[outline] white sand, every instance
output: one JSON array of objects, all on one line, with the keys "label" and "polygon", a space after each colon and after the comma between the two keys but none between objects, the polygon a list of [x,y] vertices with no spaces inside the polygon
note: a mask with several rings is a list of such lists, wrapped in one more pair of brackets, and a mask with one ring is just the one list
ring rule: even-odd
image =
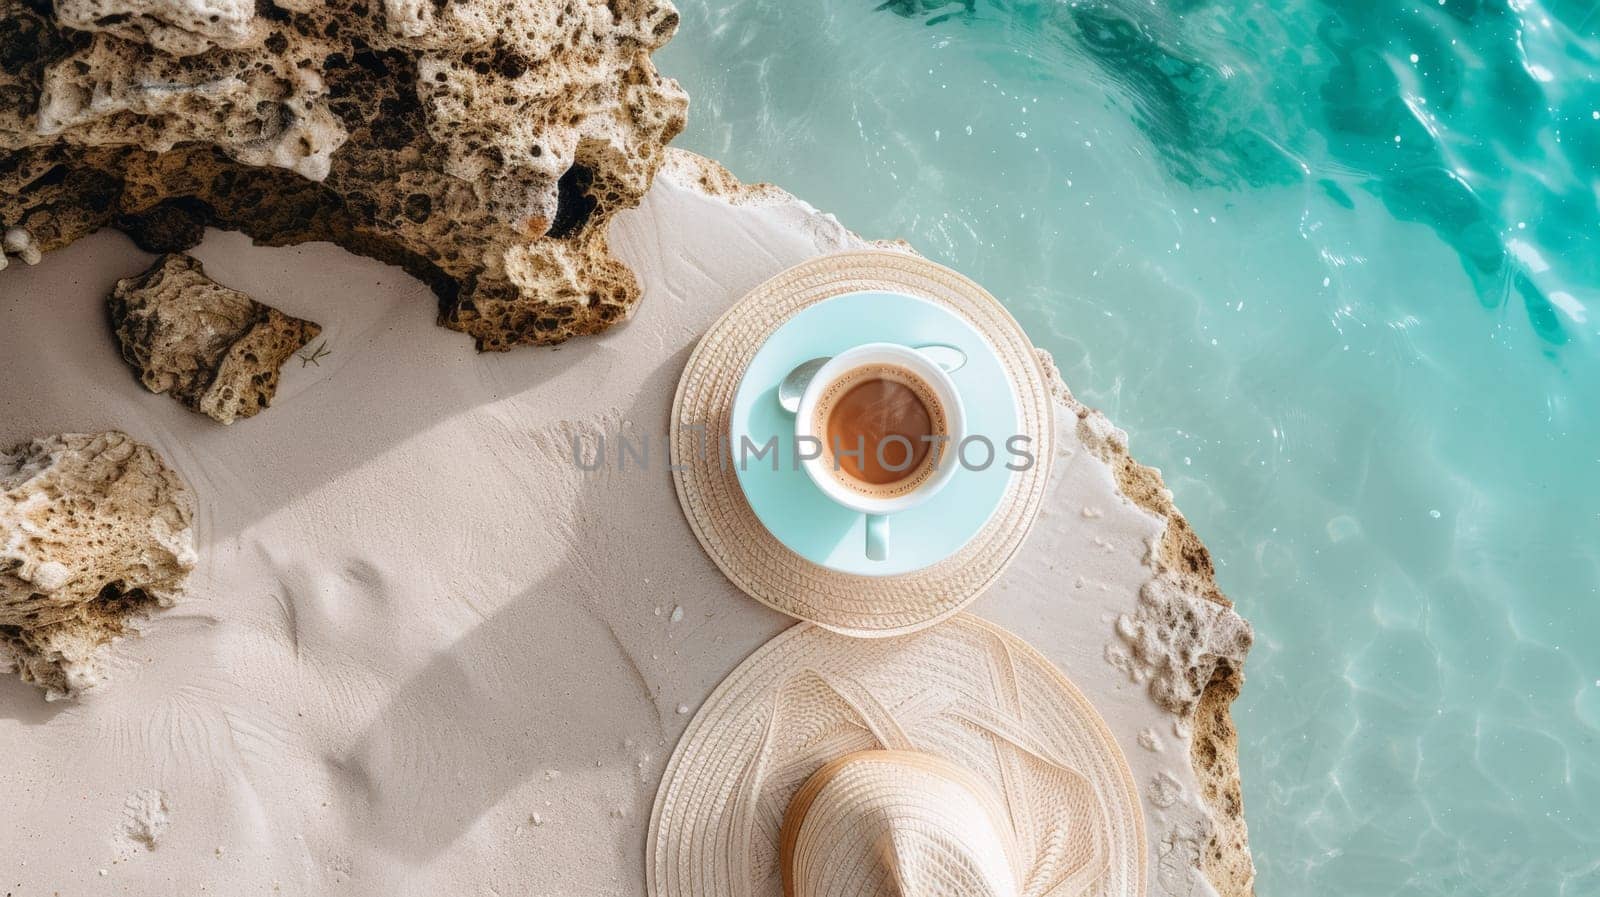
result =
[{"label": "white sand", "polygon": [[[737,204],[701,192],[682,164],[659,179],[640,210],[622,215],[611,232],[618,252],[641,276],[647,295],[634,321],[608,334],[549,349],[478,356],[465,336],[433,326],[434,297],[405,274],[327,245],[258,249],[236,234],[212,233],[196,252],[214,279],[323,326],[329,354],[313,367],[291,361],[272,409],[228,429],[141,388],[116,353],[102,302],[112,282],[150,263],[119,234],[105,233],[0,275],[0,444],[46,433],[120,428],[157,447],[197,493],[200,561],[187,599],[108,651],[109,682],[75,702],[46,703],[36,689],[0,675],[0,893],[53,894],[642,895],[645,832],[660,770],[693,711],[730,669],[790,621],[734,590],[701,552],[681,514],[665,462],[665,430],[675,382],[693,344],[717,313],[762,279],[806,257],[860,242],[803,203],[771,194]],[[1106,656],[1119,614],[1133,613],[1163,521],[1117,494],[1110,471],[1078,441],[1073,415],[1061,413],[1055,490],[1019,561],[976,609],[1034,642],[1090,696],[1117,732],[1146,798],[1152,893],[1206,893],[1193,838],[1204,819],[1182,727]],[[650,436],[653,469],[580,473],[570,461],[570,433]]]}]

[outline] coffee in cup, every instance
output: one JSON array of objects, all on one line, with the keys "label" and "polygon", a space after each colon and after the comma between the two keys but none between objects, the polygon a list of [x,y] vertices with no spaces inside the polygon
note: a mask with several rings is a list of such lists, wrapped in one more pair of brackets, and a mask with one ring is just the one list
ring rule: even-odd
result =
[{"label": "coffee in cup", "polygon": [[911,369],[901,364],[876,362],[848,369],[824,386],[817,403],[812,431],[823,436],[823,462],[843,486],[869,499],[891,499],[911,493],[928,481],[941,458],[944,441],[949,437],[947,415],[935,389]]},{"label": "coffee in cup", "polygon": [[[953,449],[965,436],[965,414],[959,393],[946,370],[935,359],[913,347],[882,342],[858,345],[829,358],[810,378],[794,411],[796,444],[819,447],[815,454],[796,455],[803,468],[825,497],[864,516],[864,553],[869,560],[881,561],[889,557],[889,515],[913,508],[937,494],[956,472]],[[964,362],[962,353],[944,346],[945,350]]]}]

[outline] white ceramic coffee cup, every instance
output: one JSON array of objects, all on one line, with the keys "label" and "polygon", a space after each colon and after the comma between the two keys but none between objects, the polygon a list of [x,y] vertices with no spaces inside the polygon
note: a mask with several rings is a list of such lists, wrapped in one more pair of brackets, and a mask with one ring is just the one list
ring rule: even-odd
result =
[{"label": "white ceramic coffee cup", "polygon": [[[807,444],[819,451],[818,457],[805,456],[801,464],[814,483],[832,501],[866,516],[865,554],[870,560],[886,560],[889,550],[889,515],[910,509],[932,498],[950,481],[959,466],[957,449],[965,435],[965,411],[954,383],[944,368],[916,349],[895,343],[867,343],[839,353],[817,371],[802,395],[795,415],[796,445]],[[826,434],[817,431],[816,409],[827,388],[849,371],[869,365],[891,365],[906,369],[929,386],[943,410],[947,438],[930,446],[935,455],[935,469],[917,488],[893,497],[871,497],[855,491],[840,482],[826,451],[820,451],[827,442]]]}]

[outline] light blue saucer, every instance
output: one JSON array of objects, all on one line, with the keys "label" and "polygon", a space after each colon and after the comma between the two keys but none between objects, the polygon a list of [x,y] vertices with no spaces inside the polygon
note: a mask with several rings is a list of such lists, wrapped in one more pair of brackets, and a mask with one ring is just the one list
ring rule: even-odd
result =
[{"label": "light blue saucer", "polygon": [[[759,520],[785,546],[809,561],[838,572],[875,576],[903,574],[927,567],[956,552],[981,531],[1006,494],[1013,473],[1005,464],[1016,459],[1006,449],[1007,440],[1019,431],[1019,412],[1010,379],[986,340],[961,317],[929,301],[893,292],[856,292],[822,301],[796,314],[764,343],[750,364],[733,398],[729,444],[741,488]],[[777,385],[798,364],[815,357],[833,355],[856,345],[880,341],[913,346],[938,343],[956,346],[968,355],[968,363],[950,375],[963,399],[969,435],[984,435],[994,447],[994,461],[983,471],[963,466],[940,492],[919,507],[890,516],[891,552],[883,562],[865,558],[865,518],[828,500],[793,459],[793,418],[778,405]],[[774,471],[771,454],[739,464],[741,439],[747,435],[757,448],[777,436],[780,457]],[[973,465],[981,464],[986,452],[975,442],[966,453]]]}]

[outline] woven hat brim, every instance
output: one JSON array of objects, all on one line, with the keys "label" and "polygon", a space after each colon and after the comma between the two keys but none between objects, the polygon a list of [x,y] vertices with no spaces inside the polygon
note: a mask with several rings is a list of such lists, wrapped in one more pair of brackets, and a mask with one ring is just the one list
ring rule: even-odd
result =
[{"label": "woven hat brim", "polygon": [[[717,320],[695,348],[680,379],[673,406],[669,438],[675,486],[688,523],[709,556],[737,587],[779,612],[860,638],[903,635],[951,617],[981,595],[1013,560],[1040,509],[1053,460],[1053,403],[1035,350],[1017,323],[997,300],[970,279],[926,259],[901,252],[878,250],[835,254],[812,259],[779,274],[751,291]],[[734,392],[760,346],[786,321],[804,309],[837,296],[864,291],[896,292],[929,300],[962,317],[984,336],[1009,376],[1018,403],[1019,435],[1029,437],[1036,463],[1014,475],[1003,500],[980,531],[958,551],[928,567],[902,575],[875,577],[836,572],[798,556],[769,532],[749,506],[733,468],[705,448],[707,435],[720,436],[728,431]]]},{"label": "woven hat brim", "polygon": [[[914,750],[942,757],[980,776],[1003,794],[1016,794],[1017,763],[1029,755],[1044,757],[1088,782],[1097,798],[1105,867],[1082,893],[1131,897],[1144,894],[1147,862],[1143,815],[1132,773],[1112,733],[1084,695],[1042,655],[1002,627],[961,613],[936,627],[891,639],[859,640],[808,624],[795,625],[755,652],[720,685],[687,727],[670,760],[656,798],[647,843],[647,893],[653,897],[775,897],[782,892],[777,863],[779,828],[789,799],[820,766],[841,756],[869,749]],[[853,708],[848,714],[829,716],[841,699]],[[1032,819],[1043,831],[1052,820]]]}]

